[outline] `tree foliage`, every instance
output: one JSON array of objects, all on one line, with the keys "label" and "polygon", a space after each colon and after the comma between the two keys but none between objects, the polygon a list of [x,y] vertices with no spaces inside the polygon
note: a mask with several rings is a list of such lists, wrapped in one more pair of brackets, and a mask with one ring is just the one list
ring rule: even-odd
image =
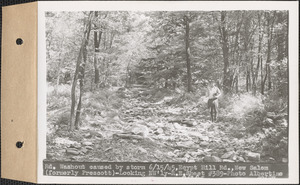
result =
[{"label": "tree foliage", "polygon": [[[226,123],[231,121],[238,124],[236,130],[244,128],[252,134],[264,131],[266,136],[255,144],[270,143],[271,139],[278,140],[283,146],[286,141],[286,129],[278,126],[284,122],[282,116],[287,111],[288,93],[288,11],[174,11],[137,12],[119,11],[91,11],[89,12],[46,12],[47,81],[49,89],[53,88],[47,102],[50,109],[68,107],[68,111],[61,113],[70,115],[62,118],[63,122],[68,122],[68,130],[80,129],[86,120],[98,116],[114,118],[117,114],[122,114],[126,108],[134,109],[134,100],[124,103],[121,98],[126,98],[128,94],[139,102],[142,95],[146,101],[159,104],[166,101],[167,96],[172,96],[171,100],[164,104],[166,110],[174,108],[176,101],[186,116],[195,106],[206,107],[205,102],[202,97],[208,83],[214,81],[223,93],[223,99],[220,103],[221,115]],[[264,146],[267,154],[274,152],[283,157],[282,149],[271,146]],[[267,117],[267,112],[279,114],[281,119]],[[57,105],[52,104],[54,94],[59,96]],[[112,109],[117,109],[110,115],[102,113]],[[153,119],[159,117],[159,115],[153,115]],[[271,131],[277,133],[272,136]],[[125,134],[117,136],[127,137]],[[142,90],[137,87],[147,88]]]}]

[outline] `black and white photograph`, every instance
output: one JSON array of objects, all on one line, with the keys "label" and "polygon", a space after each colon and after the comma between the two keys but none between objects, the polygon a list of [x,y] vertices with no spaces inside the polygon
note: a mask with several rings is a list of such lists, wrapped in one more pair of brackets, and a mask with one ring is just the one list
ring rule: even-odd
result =
[{"label": "black and white photograph", "polygon": [[[289,10],[222,10],[218,11],[45,11],[47,95],[46,161],[81,162],[136,162],[197,163],[202,164],[218,162],[226,163],[253,164],[253,169],[262,170],[260,164],[287,164],[289,160],[288,146],[289,140],[289,60]],[[264,173],[256,177],[265,177]]]}]

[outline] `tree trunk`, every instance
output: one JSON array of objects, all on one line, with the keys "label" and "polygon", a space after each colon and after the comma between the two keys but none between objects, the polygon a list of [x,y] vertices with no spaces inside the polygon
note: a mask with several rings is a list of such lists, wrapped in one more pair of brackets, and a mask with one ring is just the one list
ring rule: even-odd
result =
[{"label": "tree trunk", "polygon": [[97,89],[99,82],[100,79],[98,78],[100,77],[99,73],[98,64],[98,60],[97,53],[99,53],[100,49],[100,44],[102,33],[103,32],[99,31],[99,40],[98,37],[98,32],[96,31],[94,31],[94,49],[95,47],[94,54],[94,69],[95,77],[94,82]]},{"label": "tree trunk", "polygon": [[[83,85],[85,65],[87,57],[87,50],[86,48],[88,44],[91,27],[92,12],[90,12],[87,21],[85,21],[85,26],[82,44],[81,45],[79,53],[77,60],[76,67],[73,80],[71,91],[71,111],[69,127],[70,130],[74,130],[76,126],[77,129],[80,118],[81,106],[81,100],[83,93]],[[75,120],[73,123],[76,100],[75,93],[75,92],[77,81],[78,78],[80,82],[80,92],[78,104],[76,114]]]},{"label": "tree trunk", "polygon": [[263,72],[263,63],[262,59],[260,64],[261,68],[260,66],[261,73],[260,75],[261,79],[261,94],[264,94],[264,85]]},{"label": "tree trunk", "polygon": [[226,13],[227,12],[223,11],[221,13],[221,25],[219,29],[220,29],[221,39],[222,48],[223,56],[223,61],[224,65],[223,72],[223,81],[224,93],[226,93],[230,92],[231,88],[232,80],[231,73],[229,69],[230,66],[229,61],[229,55],[228,38],[228,34],[225,25]]},{"label": "tree trunk", "polygon": [[82,43],[77,60],[76,65],[75,71],[72,84],[71,91],[71,110],[70,119],[69,128],[70,130],[74,130],[75,126],[73,121],[75,108],[76,101],[75,92],[76,87],[77,83],[79,67],[80,64],[82,59],[82,54],[83,46],[84,42],[82,42]]},{"label": "tree trunk", "polygon": [[191,75],[191,71],[190,56],[190,49],[189,32],[190,31],[189,24],[189,20],[188,16],[185,15],[184,17],[185,23],[185,48],[186,56],[187,72],[187,91],[190,92],[192,91],[191,81],[192,81]]},{"label": "tree trunk", "polygon": [[258,49],[257,58],[257,62],[256,69],[253,76],[253,94],[256,95],[257,87],[257,82],[259,71],[261,60],[261,50],[262,38],[262,34],[263,34],[261,30],[261,15],[259,12],[258,17],[258,21],[259,37]]},{"label": "tree trunk", "polygon": [[[262,91],[261,89],[262,94],[264,94],[264,90],[267,79],[268,81],[268,89],[269,91],[272,87],[271,76],[271,70],[270,66],[271,58],[270,59],[271,51],[272,48],[271,48],[273,33],[273,27],[275,19],[276,14],[274,13],[273,17],[272,15],[271,17],[270,12],[266,12],[267,26],[267,57],[265,67],[265,71],[266,73],[264,78],[262,82]],[[262,71],[262,68],[261,69]]]}]

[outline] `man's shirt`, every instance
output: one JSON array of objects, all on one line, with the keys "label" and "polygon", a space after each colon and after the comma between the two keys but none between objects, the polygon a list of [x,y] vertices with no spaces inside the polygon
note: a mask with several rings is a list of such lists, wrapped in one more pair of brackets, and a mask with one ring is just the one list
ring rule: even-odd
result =
[{"label": "man's shirt", "polygon": [[209,99],[213,98],[218,97],[221,95],[221,92],[219,88],[215,86],[213,87],[209,89],[208,88],[207,95]]}]

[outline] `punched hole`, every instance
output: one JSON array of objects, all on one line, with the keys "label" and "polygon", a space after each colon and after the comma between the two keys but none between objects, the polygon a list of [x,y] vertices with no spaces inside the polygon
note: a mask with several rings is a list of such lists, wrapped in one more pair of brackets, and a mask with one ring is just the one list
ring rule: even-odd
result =
[{"label": "punched hole", "polygon": [[18,141],[16,144],[17,149],[18,148],[22,148],[24,142]]},{"label": "punched hole", "polygon": [[18,45],[22,45],[23,44],[23,40],[20,38],[19,37],[16,41],[17,46]]}]

